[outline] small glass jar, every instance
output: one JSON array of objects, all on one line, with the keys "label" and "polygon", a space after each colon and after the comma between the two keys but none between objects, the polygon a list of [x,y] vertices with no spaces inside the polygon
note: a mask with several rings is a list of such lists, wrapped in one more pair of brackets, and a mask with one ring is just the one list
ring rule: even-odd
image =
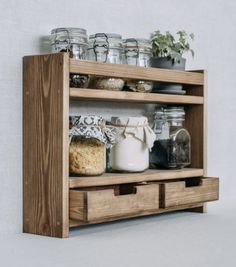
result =
[{"label": "small glass jar", "polygon": [[[89,60],[91,60],[108,63],[118,64],[122,64],[122,53],[123,49],[121,35],[112,33],[98,33],[89,36],[89,46],[88,50]],[[89,87],[97,89],[114,90],[122,90],[124,86],[124,80],[119,78],[115,78],[93,77],[91,80]]]},{"label": "small glass jar", "polygon": [[[136,66],[145,67],[150,67],[151,50],[152,46],[151,45],[151,41],[147,39],[139,39],[131,38],[123,40],[124,52],[123,60],[125,64]],[[134,81],[130,80],[132,81],[127,81],[125,85],[126,89],[137,92],[151,92],[153,87],[153,82],[149,81]]]},{"label": "small glass jar", "polygon": [[189,132],[183,127],[183,123],[185,119],[185,112],[183,107],[166,107],[168,108],[163,108],[157,111],[154,116],[154,131],[156,134],[156,140],[150,154],[150,163],[151,167],[166,168],[171,169],[182,168],[191,164],[191,138]]},{"label": "small glass jar", "polygon": [[105,171],[106,165],[106,138],[103,131],[105,124],[104,120],[99,116],[70,116],[70,141],[71,139],[69,150],[69,173],[74,174],[84,176],[102,175]]},{"label": "small glass jar", "polygon": [[[56,28],[51,31],[51,48],[53,53],[64,52],[68,52],[70,53],[70,57],[79,60],[84,60],[88,59],[87,53],[88,45],[88,38],[86,30],[81,28]],[[70,77],[70,86],[73,87],[77,87],[84,88],[88,86],[89,79],[89,75],[71,74]]]},{"label": "small glass jar", "polygon": [[151,128],[149,127],[147,117],[111,117],[111,124],[118,129],[119,134],[117,143],[110,148],[109,161],[109,165],[110,171],[133,172],[141,172],[149,168],[149,150],[153,145],[154,140],[155,142],[155,135]]}]

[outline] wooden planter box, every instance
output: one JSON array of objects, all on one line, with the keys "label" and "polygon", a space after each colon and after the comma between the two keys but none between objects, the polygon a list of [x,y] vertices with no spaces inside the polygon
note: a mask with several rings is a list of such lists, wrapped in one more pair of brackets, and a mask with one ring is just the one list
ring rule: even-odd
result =
[{"label": "wooden planter box", "polygon": [[[23,217],[24,232],[57,237],[68,237],[70,227],[113,220],[179,210],[205,211],[206,202],[218,199],[219,189],[219,178],[207,178],[206,107],[206,71],[178,71],[150,68],[135,67],[126,65],[118,65],[70,59],[67,53],[24,57],[23,81],[24,85],[23,108],[23,156],[24,198]],[[178,170],[151,170],[141,173],[122,173],[118,174],[110,173],[95,177],[69,177],[68,162],[69,152],[68,154],[69,142],[68,134],[70,100],[110,101],[136,103],[150,103],[179,104],[185,106],[186,114],[185,127],[189,130],[192,140],[192,162],[189,168]],[[105,91],[101,90],[73,88],[69,88],[69,73],[86,74],[140,80],[148,80],[183,84],[188,95],[174,95],[147,93]]]}]

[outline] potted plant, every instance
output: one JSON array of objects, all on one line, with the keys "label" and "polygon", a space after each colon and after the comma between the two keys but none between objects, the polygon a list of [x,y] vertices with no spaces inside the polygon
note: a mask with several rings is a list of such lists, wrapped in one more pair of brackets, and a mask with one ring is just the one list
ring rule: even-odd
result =
[{"label": "potted plant", "polygon": [[[190,52],[194,58],[194,51],[190,47],[190,41],[194,41],[194,34],[192,33],[188,34],[184,31],[178,31],[176,39],[168,30],[164,35],[160,31],[156,31],[151,34],[152,50],[151,66],[153,67],[160,68],[180,70],[185,70],[186,59],[182,57],[184,53]],[[165,84],[155,84],[154,89],[157,90],[163,90],[182,91],[182,85],[171,84],[173,85],[163,83]]]}]

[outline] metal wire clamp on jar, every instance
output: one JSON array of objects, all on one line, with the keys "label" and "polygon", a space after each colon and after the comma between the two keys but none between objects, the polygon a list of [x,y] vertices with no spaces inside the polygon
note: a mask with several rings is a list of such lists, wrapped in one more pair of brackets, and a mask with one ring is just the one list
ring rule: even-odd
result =
[{"label": "metal wire clamp on jar", "polygon": [[[89,36],[89,45],[88,52],[90,61],[91,60],[107,63],[120,64],[122,63],[122,42],[121,35],[112,33],[98,33]],[[124,80],[119,78],[115,78],[93,77],[91,80],[89,87],[97,89],[114,90],[122,90],[124,85]]]},{"label": "metal wire clamp on jar", "polygon": [[[53,53],[64,52],[68,52],[70,55],[70,57],[79,60],[84,60],[88,59],[87,53],[88,45],[88,38],[86,30],[81,28],[56,28],[51,31],[51,48]],[[83,88],[88,86],[89,79],[89,75],[71,74],[70,77],[70,86],[72,87]]]},{"label": "metal wire clamp on jar", "polygon": [[182,168],[191,164],[191,138],[189,132],[183,127],[183,123],[185,119],[185,112],[183,107],[168,107],[166,108],[162,108],[154,114],[154,131],[156,134],[156,140],[150,154],[150,163],[151,167],[166,168]]},{"label": "metal wire clamp on jar", "polygon": [[101,175],[105,172],[106,164],[106,145],[109,143],[113,143],[116,137],[116,130],[110,127],[106,129],[105,122],[102,117],[94,115],[89,115],[87,116],[70,116],[70,129],[69,134],[70,138],[69,157],[69,169],[70,173],[71,173],[83,176]]},{"label": "metal wire clamp on jar", "polygon": [[[124,40],[123,39],[124,53],[124,63],[130,65],[138,66],[143,67],[150,67],[151,49],[152,48],[150,40],[146,39],[141,39],[129,38]],[[153,86],[153,82],[149,81],[135,81],[129,80],[131,81],[127,81],[125,85],[126,89],[133,91],[140,92],[149,92],[152,90]]]}]

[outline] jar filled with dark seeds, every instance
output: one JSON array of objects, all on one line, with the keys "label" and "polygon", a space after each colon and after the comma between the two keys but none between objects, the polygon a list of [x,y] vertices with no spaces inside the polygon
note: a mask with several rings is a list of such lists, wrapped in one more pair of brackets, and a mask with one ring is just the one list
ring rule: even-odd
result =
[{"label": "jar filled with dark seeds", "polygon": [[185,113],[183,107],[168,107],[159,109],[154,115],[154,131],[156,134],[156,140],[150,154],[150,164],[152,168],[166,168],[171,169],[182,168],[191,164],[191,138],[189,132],[183,127],[183,123],[185,119]]},{"label": "jar filled with dark seeds", "polygon": [[[86,30],[81,28],[56,28],[51,31],[51,49],[53,53],[64,52],[69,52],[71,58],[73,58],[79,60],[87,60],[88,58],[87,52],[88,46],[88,38]],[[89,75],[71,74],[70,75],[70,86],[73,87],[78,87],[83,88],[88,86],[89,79]]]},{"label": "jar filled with dark seeds", "polygon": [[[149,39],[142,39],[131,38],[123,40],[124,51],[123,58],[123,62],[126,64],[135,66],[146,67],[150,67],[151,49],[151,43]],[[127,81],[125,85],[125,89],[132,91],[139,92],[151,92],[153,87],[153,82],[151,81],[141,81],[129,80],[131,81]]]}]

